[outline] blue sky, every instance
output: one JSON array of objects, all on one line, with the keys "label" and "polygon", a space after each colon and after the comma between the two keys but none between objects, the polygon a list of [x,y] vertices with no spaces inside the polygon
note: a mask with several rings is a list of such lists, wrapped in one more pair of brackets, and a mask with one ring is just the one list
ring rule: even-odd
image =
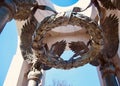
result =
[{"label": "blue sky", "polygon": [[64,7],[72,5],[70,4],[75,4],[78,0],[51,0],[53,3],[59,6],[63,6]]},{"label": "blue sky", "polygon": [[2,86],[3,83],[8,70],[10,64],[13,56],[15,54],[17,45],[17,31],[15,23],[15,21],[13,20],[8,23],[7,24],[4,29],[0,35],[0,59],[1,57],[0,64],[0,86]]},{"label": "blue sky", "polygon": [[[45,80],[45,86],[55,86],[53,85],[54,81],[57,82],[59,82],[67,84],[66,86],[70,86],[68,85],[73,86],[100,86],[100,84],[97,72],[96,67],[93,66],[89,64],[87,64],[81,67],[75,68],[68,70],[64,70],[52,68],[51,70],[46,71]],[[71,51],[65,51],[62,56],[62,58],[64,58],[66,60],[71,56],[73,55],[73,52]]]},{"label": "blue sky", "polygon": [[[96,68],[88,64],[82,67],[77,68],[69,70],[65,70],[55,69],[54,68],[48,71],[47,70],[46,77],[46,81],[44,82],[48,83],[44,86],[52,86],[52,84],[54,80],[62,82],[64,81],[72,86],[100,86],[99,84],[99,80],[97,74]],[[10,64],[13,56],[15,54],[17,45],[17,32],[16,25],[14,20],[13,20],[8,23],[7,24],[4,29],[2,33],[0,35],[0,59],[1,57],[0,64],[0,86],[2,86],[6,75]],[[70,6],[70,5],[75,3],[79,0],[50,0],[56,3],[57,5],[62,6]],[[63,57],[69,58],[67,57],[70,57],[68,56],[74,54],[70,51],[66,51],[64,55],[63,53]]]}]

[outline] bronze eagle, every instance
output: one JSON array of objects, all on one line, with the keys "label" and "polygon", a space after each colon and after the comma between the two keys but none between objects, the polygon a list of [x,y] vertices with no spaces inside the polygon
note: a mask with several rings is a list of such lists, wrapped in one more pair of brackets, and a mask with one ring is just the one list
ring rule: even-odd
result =
[{"label": "bronze eagle", "polygon": [[73,42],[69,43],[69,47],[75,54],[69,59],[73,59],[73,58],[78,56],[81,55],[79,56],[83,55],[83,54],[88,52],[89,50],[88,46],[82,41],[76,41],[78,42]]},{"label": "bronze eagle", "polygon": [[104,41],[104,47],[101,51],[96,57],[97,58],[92,61],[89,63],[95,66],[98,66],[100,62],[102,64],[103,64],[107,62],[109,60],[107,59],[113,58],[116,54],[118,50],[119,45],[119,41],[118,30],[119,29],[118,26],[118,20],[117,16],[110,14],[109,16],[104,19],[105,20],[101,23],[102,31],[103,29]]},{"label": "bronze eagle", "polygon": [[99,0],[97,1],[101,1],[100,2],[103,6],[104,7],[107,9],[114,9],[112,10],[116,9],[120,10],[120,0]]},{"label": "bronze eagle", "polygon": [[48,53],[48,57],[54,57],[56,59],[60,58],[60,57],[64,51],[66,46],[66,41],[62,40],[62,41],[54,43],[51,47]]},{"label": "bronze eagle", "polygon": [[117,16],[110,14],[109,16],[105,18],[106,19],[102,22],[101,26],[103,31],[104,37],[104,49],[102,50],[103,54],[107,54],[108,57],[111,58],[115,55],[118,49],[119,43],[118,28],[119,30],[118,25],[118,20]]}]

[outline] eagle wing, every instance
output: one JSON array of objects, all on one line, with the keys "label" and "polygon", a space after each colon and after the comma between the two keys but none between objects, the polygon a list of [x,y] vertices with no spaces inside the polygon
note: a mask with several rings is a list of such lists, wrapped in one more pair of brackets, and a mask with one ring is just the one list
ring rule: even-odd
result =
[{"label": "eagle wing", "polygon": [[120,0],[113,0],[113,3],[116,8],[120,10]]},{"label": "eagle wing", "polygon": [[97,0],[100,1],[100,2],[103,6],[104,7],[107,9],[116,9],[116,8],[111,1],[112,0]]},{"label": "eagle wing", "polygon": [[111,0],[113,1],[109,0],[97,0],[100,1],[104,8],[105,7],[107,9],[119,9],[120,11],[120,0]]},{"label": "eagle wing", "polygon": [[[33,53],[31,48],[32,40],[32,36],[34,32],[34,31],[36,28],[37,21],[33,16],[33,18],[29,20],[29,18],[27,21],[23,26],[21,30],[20,41],[21,39],[20,48],[22,50],[22,54],[24,59],[31,59],[31,56],[29,56]],[[28,54],[29,54],[29,55],[28,56]]]},{"label": "eagle wing", "polygon": [[54,43],[51,47],[50,52],[55,55],[62,56],[60,55],[64,52],[66,45],[66,41],[62,40],[62,41]]},{"label": "eagle wing", "polygon": [[51,11],[55,13],[58,13],[50,7],[45,5],[36,5],[37,10],[38,9]]},{"label": "eagle wing", "polygon": [[118,29],[118,20],[117,16],[113,15],[109,15],[109,16],[105,18],[105,19],[101,25],[103,29],[104,39],[104,46],[103,53],[107,55],[109,57],[113,57],[116,53],[118,49],[119,42]]},{"label": "eagle wing", "polygon": [[79,42],[73,42],[69,43],[69,48],[75,53],[79,53],[79,52],[87,47],[87,45],[84,45],[86,44],[82,41],[77,41]]}]

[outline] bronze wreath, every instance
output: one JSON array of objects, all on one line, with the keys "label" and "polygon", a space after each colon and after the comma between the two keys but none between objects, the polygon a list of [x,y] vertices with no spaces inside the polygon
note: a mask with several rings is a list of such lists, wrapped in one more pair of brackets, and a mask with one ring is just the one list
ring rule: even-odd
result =
[{"label": "bronze wreath", "polygon": [[[92,61],[99,53],[103,47],[103,37],[102,32],[100,28],[98,26],[93,20],[88,17],[78,13],[72,13],[70,17],[70,18],[64,15],[66,15],[65,13],[63,16],[53,15],[44,19],[41,23],[37,30],[36,29],[32,44],[33,51],[35,54],[35,55],[40,62],[50,67],[65,69],[70,69],[70,68],[82,66]],[[73,61],[67,60],[63,60],[60,56],[59,58],[61,59],[55,59],[53,55],[53,57],[49,57],[48,53],[46,54],[45,52],[47,51],[44,49],[46,46],[47,45],[43,43],[43,40],[47,32],[55,28],[56,27],[64,25],[69,25],[67,24],[80,26],[86,28],[87,31],[91,38],[90,41],[91,39],[91,46],[88,52],[82,55],[81,58],[77,58],[72,60]],[[62,45],[63,43],[65,48],[66,45],[65,44],[65,41],[61,41]]]}]

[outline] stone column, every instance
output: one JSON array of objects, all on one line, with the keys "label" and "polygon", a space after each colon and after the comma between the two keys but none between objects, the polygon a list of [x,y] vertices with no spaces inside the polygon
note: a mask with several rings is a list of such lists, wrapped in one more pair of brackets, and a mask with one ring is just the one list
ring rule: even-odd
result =
[{"label": "stone column", "polygon": [[119,65],[116,69],[116,76],[119,84],[120,86],[120,67]]},{"label": "stone column", "polygon": [[0,6],[0,33],[1,33],[4,27],[9,20],[9,11],[6,7],[2,6],[1,8]]},{"label": "stone column", "polygon": [[28,86],[38,86],[39,82],[40,83],[42,75],[42,72],[38,70],[32,71],[34,70],[30,71],[28,75],[28,81],[29,79],[28,84]]},{"label": "stone column", "polygon": [[119,86],[116,79],[114,74],[109,74],[104,77],[105,81],[105,85],[108,86]]},{"label": "stone column", "polygon": [[[103,79],[104,83],[105,86],[119,86],[116,79],[116,76],[115,76],[115,67],[113,65],[108,63],[108,64],[105,64],[104,67],[102,67],[102,69],[99,70],[101,71],[102,79]],[[109,64],[109,65],[108,65]]]},{"label": "stone column", "polygon": [[4,0],[0,1],[0,34],[4,28],[4,27],[8,21],[10,21],[15,13],[15,8],[16,10],[14,2],[11,0]]},{"label": "stone column", "polygon": [[39,58],[34,58],[32,63],[33,63],[31,67],[31,70],[28,74],[28,86],[38,86],[39,84],[40,82],[41,84],[41,81],[43,73],[41,66],[41,64],[38,59]]},{"label": "stone column", "polygon": [[119,85],[120,83],[120,59],[117,53],[116,56],[112,59],[116,69],[116,75]]}]

